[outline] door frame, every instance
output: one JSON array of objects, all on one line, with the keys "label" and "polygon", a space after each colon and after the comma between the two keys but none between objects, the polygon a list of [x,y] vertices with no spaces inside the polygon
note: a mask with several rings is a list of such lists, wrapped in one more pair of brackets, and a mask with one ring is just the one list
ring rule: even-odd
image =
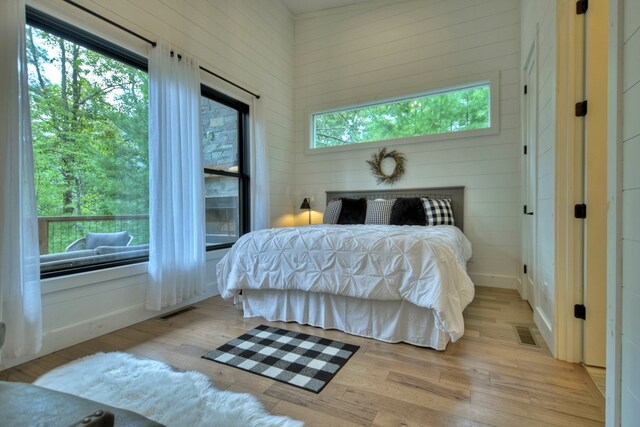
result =
[{"label": "door frame", "polygon": [[586,20],[585,95],[589,103],[589,110],[585,120],[584,167],[584,201],[587,205],[587,218],[582,221],[584,228],[584,275],[583,302],[587,310],[586,320],[583,321],[583,343],[582,362],[588,365],[602,367],[606,365],[606,324],[607,226],[607,147],[605,143],[607,136],[608,93],[606,83],[607,79],[608,23],[608,6],[601,2],[594,2],[584,16]]},{"label": "door frame", "polygon": [[574,305],[582,303],[583,293],[583,265],[584,261],[582,220],[574,219],[574,204],[583,202],[584,161],[583,150],[584,118],[574,117],[574,106],[577,100],[583,100],[585,95],[584,78],[584,15],[576,15],[574,2],[556,1],[556,97],[555,196],[554,204],[555,210],[555,316],[553,320],[553,344],[552,353],[558,359],[573,362],[582,362],[583,322],[573,316]]},{"label": "door frame", "polygon": [[[556,40],[556,110],[555,221],[555,300],[554,339],[555,347],[552,351],[555,357],[561,360],[580,363],[584,358],[584,320],[574,318],[574,305],[584,303],[585,241],[585,220],[574,218],[574,204],[585,203],[585,119],[574,115],[574,104],[586,98],[585,52],[586,34],[586,16],[575,14],[575,4],[567,2],[557,1]],[[609,194],[609,206],[612,200]]]},{"label": "door frame", "polygon": [[[537,55],[538,29],[536,23],[536,31],[527,56],[524,62],[523,79],[528,89],[523,102],[523,162],[522,166],[524,186],[523,199],[523,205],[528,212],[537,210],[537,173],[531,181],[532,169],[537,169],[537,96],[538,90]],[[529,302],[531,308],[535,310],[537,294],[537,284],[535,283],[537,272],[537,223],[535,218],[530,218],[523,212],[523,256],[525,263],[528,267],[527,272],[522,274],[521,297]],[[531,123],[531,102],[534,103],[536,121]],[[532,125],[534,128],[535,141],[532,145],[530,138]],[[532,71],[534,80],[533,85],[530,79],[530,70],[532,66],[536,68]],[[524,152],[524,146],[528,150],[526,156]],[[533,224],[527,223],[529,219]],[[536,149],[532,149],[535,144]]]},{"label": "door frame", "polygon": [[608,183],[607,194],[608,201],[607,234],[607,312],[606,375],[606,405],[605,420],[607,426],[619,426],[621,422],[621,404],[622,334],[622,185],[623,181],[622,156],[623,143],[622,134],[622,77],[623,67],[622,63],[623,29],[623,2],[619,0],[610,0],[608,15],[609,26],[608,41],[608,106],[607,179]]}]

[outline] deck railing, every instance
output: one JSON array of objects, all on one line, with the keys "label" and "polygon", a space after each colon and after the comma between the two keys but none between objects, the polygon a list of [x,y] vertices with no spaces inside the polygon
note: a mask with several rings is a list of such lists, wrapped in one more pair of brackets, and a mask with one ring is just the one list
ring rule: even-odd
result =
[{"label": "deck railing", "polygon": [[145,214],[130,214],[126,215],[70,216],[47,216],[38,218],[40,255],[64,252],[67,246],[77,239],[84,237],[90,232],[111,232],[128,231],[133,237],[132,245],[149,244],[149,216]]}]

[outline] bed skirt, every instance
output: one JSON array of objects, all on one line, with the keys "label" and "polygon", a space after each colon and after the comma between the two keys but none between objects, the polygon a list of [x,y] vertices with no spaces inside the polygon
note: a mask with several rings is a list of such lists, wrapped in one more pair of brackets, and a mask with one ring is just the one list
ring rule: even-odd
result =
[{"label": "bed skirt", "polygon": [[245,318],[261,316],[270,321],[290,321],[328,329],[335,329],[351,334],[391,343],[404,342],[418,346],[433,348],[437,350],[444,350],[450,339],[446,331],[438,327],[432,310],[420,307],[405,301],[392,301],[368,300],[322,293],[317,293],[294,290],[253,290],[243,289],[242,298]]}]

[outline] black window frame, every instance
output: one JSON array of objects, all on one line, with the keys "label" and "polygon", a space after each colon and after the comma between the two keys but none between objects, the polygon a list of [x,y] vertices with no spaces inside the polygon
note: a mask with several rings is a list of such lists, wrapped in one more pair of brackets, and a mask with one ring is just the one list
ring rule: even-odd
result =
[{"label": "black window frame", "polygon": [[[238,115],[238,172],[233,172],[208,168],[204,167],[202,173],[207,174],[239,178],[239,183],[238,224],[239,228],[238,233],[238,237],[250,232],[250,177],[248,170],[250,164],[249,133],[249,105],[232,97],[218,91],[204,84],[201,84],[201,96],[236,110]],[[223,243],[219,244],[206,245],[206,251],[218,250],[232,247],[234,243]]]},{"label": "black window frame", "polygon": [[26,6],[26,24],[50,33],[86,48],[139,69],[148,73],[148,59],[145,57],[100,37],[87,31],[81,29],[58,18],[56,18],[30,6]]},{"label": "black window frame", "polygon": [[[148,61],[145,57],[66,22],[30,6],[26,6],[26,24],[33,27],[47,32],[113,59],[148,73]],[[53,271],[41,272],[40,278],[44,279],[100,270],[116,267],[147,262],[150,257],[142,256],[81,266],[71,266],[57,269]]]}]

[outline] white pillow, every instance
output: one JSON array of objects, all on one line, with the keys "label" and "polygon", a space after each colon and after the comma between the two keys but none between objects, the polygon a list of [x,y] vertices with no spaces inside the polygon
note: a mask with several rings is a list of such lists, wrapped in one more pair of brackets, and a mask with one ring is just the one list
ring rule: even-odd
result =
[{"label": "white pillow", "polygon": [[391,214],[392,208],[395,202],[395,199],[377,199],[373,200],[367,200],[367,209],[366,213],[365,224],[376,225],[389,225],[390,221]]},{"label": "white pillow", "polygon": [[337,224],[339,216],[341,211],[342,205],[342,200],[341,199],[337,200],[334,200],[328,203],[325,209],[323,217],[323,224]]}]

